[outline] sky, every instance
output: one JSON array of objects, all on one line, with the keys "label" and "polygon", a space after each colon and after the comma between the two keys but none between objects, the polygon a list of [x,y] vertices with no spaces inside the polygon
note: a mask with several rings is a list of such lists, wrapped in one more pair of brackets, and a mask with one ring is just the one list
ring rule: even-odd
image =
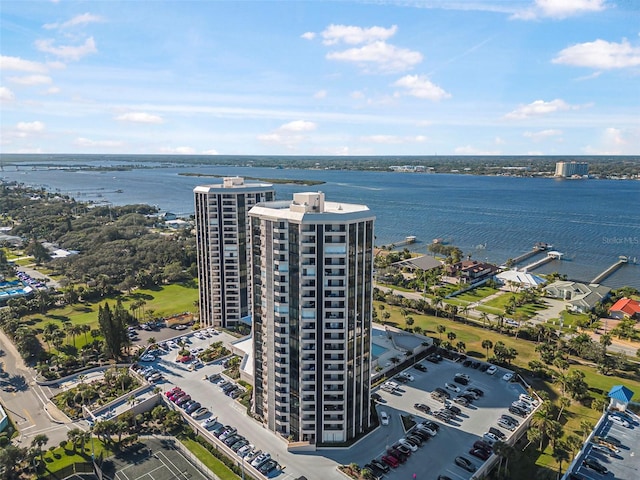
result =
[{"label": "sky", "polygon": [[0,13],[0,153],[176,154],[243,155],[640,155],[640,0],[396,0],[343,1],[85,0],[1,0]]}]

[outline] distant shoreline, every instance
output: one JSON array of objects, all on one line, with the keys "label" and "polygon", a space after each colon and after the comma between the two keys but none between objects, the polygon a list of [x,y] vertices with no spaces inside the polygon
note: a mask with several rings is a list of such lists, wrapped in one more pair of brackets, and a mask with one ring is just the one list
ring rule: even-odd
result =
[{"label": "distant shoreline", "polygon": [[[301,185],[312,186],[327,183],[323,181],[310,180],[306,179],[287,179],[267,178],[244,176],[242,177],[246,180],[255,180],[269,183],[274,184],[286,184]],[[184,176],[198,177],[213,178],[224,178],[228,176],[224,175],[192,173],[191,173],[180,173],[177,175]]]}]

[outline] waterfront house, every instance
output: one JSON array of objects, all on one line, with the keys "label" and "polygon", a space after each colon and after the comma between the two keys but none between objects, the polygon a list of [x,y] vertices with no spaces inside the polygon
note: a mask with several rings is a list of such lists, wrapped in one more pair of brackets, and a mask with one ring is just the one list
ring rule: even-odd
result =
[{"label": "waterfront house", "polygon": [[587,284],[571,281],[557,281],[544,288],[545,292],[548,297],[565,300],[567,303],[567,310],[579,313],[584,313],[592,311],[597,305],[608,298],[610,292],[610,288],[599,284]]},{"label": "waterfront house", "polygon": [[539,276],[529,273],[516,270],[507,270],[496,275],[496,280],[503,285],[514,285],[519,289],[524,289],[535,288],[545,283],[545,279]]},{"label": "waterfront house", "polygon": [[459,278],[461,283],[468,283],[470,284],[478,282],[494,276],[499,271],[499,267],[493,264],[482,262],[475,260],[463,260],[447,267],[447,275]]},{"label": "waterfront house", "polygon": [[424,255],[417,257],[412,257],[407,259],[401,260],[392,264],[395,267],[413,272],[416,270],[426,271],[442,267],[442,262],[438,260],[431,256]]},{"label": "waterfront house", "polygon": [[629,298],[623,297],[616,302],[609,310],[611,318],[621,319],[624,318],[640,319],[640,302]]}]

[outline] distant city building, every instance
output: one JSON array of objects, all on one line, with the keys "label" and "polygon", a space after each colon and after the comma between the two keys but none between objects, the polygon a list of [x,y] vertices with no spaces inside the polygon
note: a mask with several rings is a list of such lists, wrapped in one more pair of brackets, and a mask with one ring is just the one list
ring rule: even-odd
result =
[{"label": "distant city building", "polygon": [[248,212],[256,203],[274,200],[275,192],[271,184],[257,183],[245,183],[242,177],[223,178],[223,183],[210,185],[199,186],[194,189],[195,203],[196,238],[199,290],[199,311],[201,325],[211,327],[225,327],[234,325],[251,314],[250,273],[249,225]]},{"label": "distant city building", "polygon": [[370,424],[370,380],[373,252],[375,218],[366,206],[325,201],[324,193],[295,193],[293,200],[259,204],[250,211],[253,256],[254,388],[254,409],[269,429],[293,440],[315,443],[340,443],[353,439],[367,430]]},{"label": "distant city building", "polygon": [[562,162],[556,162],[555,177],[569,177],[578,176],[582,177],[588,175],[588,162],[578,162],[574,161],[568,162],[560,161]]}]

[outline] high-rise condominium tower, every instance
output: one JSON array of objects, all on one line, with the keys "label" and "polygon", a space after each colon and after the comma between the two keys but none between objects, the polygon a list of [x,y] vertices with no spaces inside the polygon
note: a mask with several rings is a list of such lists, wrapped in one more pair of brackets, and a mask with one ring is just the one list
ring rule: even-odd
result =
[{"label": "high-rise condominium tower", "polygon": [[232,326],[251,314],[249,225],[248,212],[257,202],[270,201],[276,197],[272,184],[244,183],[243,177],[224,178],[222,184],[198,186],[194,189],[195,203],[196,237],[199,289],[200,322],[203,326],[214,327]]},{"label": "high-rise condominium tower", "polygon": [[254,387],[254,409],[270,429],[294,440],[322,443],[332,443],[349,441],[365,431],[370,424],[370,375],[374,217],[366,206],[325,201],[324,193],[297,193],[291,201],[269,202],[255,206],[250,212],[253,257]]}]

